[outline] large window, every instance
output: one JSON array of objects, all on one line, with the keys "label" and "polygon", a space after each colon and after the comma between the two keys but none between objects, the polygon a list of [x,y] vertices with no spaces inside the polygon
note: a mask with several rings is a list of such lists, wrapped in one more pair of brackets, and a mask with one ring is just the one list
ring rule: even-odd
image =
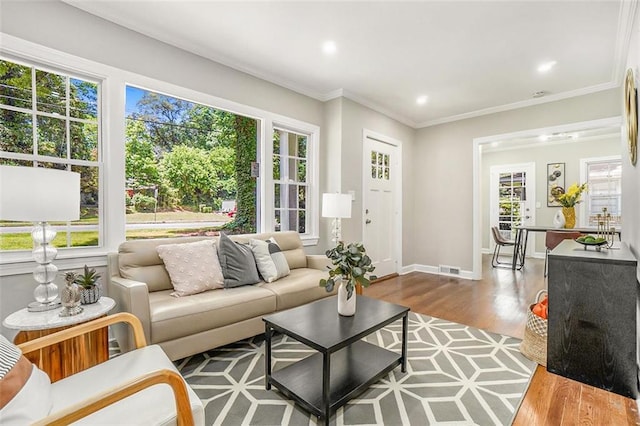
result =
[{"label": "large window", "polygon": [[[223,226],[230,232],[265,232],[290,229],[301,232],[305,245],[317,242],[318,220],[318,126],[204,93],[28,43],[8,36],[4,38],[0,60],[0,164],[64,169],[81,173],[81,220],[69,223],[52,223],[58,233],[54,243],[57,247],[73,249],[59,259],[64,267],[77,267],[87,262],[96,267],[104,263],[104,253],[116,250],[125,239],[178,235],[206,234]],[[0,275],[30,270],[22,262],[31,261],[31,223],[0,221]],[[278,172],[271,172],[275,161]],[[270,132],[275,126],[275,141]]]},{"label": "large window", "polygon": [[622,213],[622,206],[621,197],[622,193],[621,180],[622,165],[620,158],[614,159],[589,159],[583,161],[583,168],[585,172],[585,180],[588,185],[588,190],[584,198],[586,221],[588,226],[597,226],[597,215],[602,214],[605,207],[611,216],[611,225],[620,226]]},{"label": "large window", "polygon": [[186,100],[127,85],[125,161],[126,237],[131,239],[210,234],[224,228],[231,232],[256,232],[256,181],[249,175],[251,163],[256,161],[257,143],[257,124],[256,120]]},{"label": "large window", "polygon": [[[71,223],[53,223],[58,233],[53,243],[57,247],[100,246],[100,166],[101,162],[100,141],[100,83],[84,77],[31,64],[20,63],[0,58],[0,164],[70,170],[81,174],[81,204],[80,221]],[[0,250],[30,250],[32,246],[29,223],[0,221]]]},{"label": "large window", "polygon": [[296,230],[301,234],[309,233],[309,216],[307,212],[307,203],[309,195],[308,152],[309,135],[274,127],[273,134],[273,174],[274,196],[274,222],[276,231]]}]

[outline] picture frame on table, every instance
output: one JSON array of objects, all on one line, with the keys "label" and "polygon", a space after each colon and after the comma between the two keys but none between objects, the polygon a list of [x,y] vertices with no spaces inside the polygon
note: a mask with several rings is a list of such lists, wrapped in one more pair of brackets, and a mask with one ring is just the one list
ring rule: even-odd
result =
[{"label": "picture frame on table", "polygon": [[547,207],[561,207],[562,205],[555,200],[554,193],[564,193],[566,184],[565,179],[565,163],[547,163]]}]

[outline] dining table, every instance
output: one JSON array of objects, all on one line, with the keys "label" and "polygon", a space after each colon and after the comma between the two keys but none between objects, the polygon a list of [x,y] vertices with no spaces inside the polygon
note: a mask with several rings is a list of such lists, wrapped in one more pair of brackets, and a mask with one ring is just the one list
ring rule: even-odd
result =
[{"label": "dining table", "polygon": [[[599,231],[597,228],[588,227],[574,228],[569,229],[563,228],[558,228],[554,226],[536,225],[523,225],[515,228],[516,232],[513,258],[512,263],[512,270],[521,269],[524,267],[529,232],[565,231],[576,231],[585,234],[597,235]],[[614,232],[621,241],[621,229],[616,228]]]}]

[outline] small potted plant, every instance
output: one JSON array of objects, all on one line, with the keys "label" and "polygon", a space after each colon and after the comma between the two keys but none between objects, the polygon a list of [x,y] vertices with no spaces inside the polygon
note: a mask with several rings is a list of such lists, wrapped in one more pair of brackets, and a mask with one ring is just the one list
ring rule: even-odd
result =
[{"label": "small potted plant", "polygon": [[354,291],[358,285],[365,287],[370,286],[370,280],[375,280],[376,276],[370,274],[375,269],[362,243],[351,243],[346,246],[341,240],[336,247],[327,251],[326,256],[331,260],[334,267],[329,269],[329,279],[320,279],[320,286],[324,287],[328,293],[334,290],[335,285],[339,283],[338,294],[338,311],[341,315],[348,316],[354,315],[355,311],[355,300]]},{"label": "small potted plant", "polygon": [[98,282],[101,276],[94,268],[89,268],[86,264],[84,267],[84,273],[76,275],[75,283],[82,287],[81,294],[81,304],[89,304],[96,303],[101,296],[101,288]]}]

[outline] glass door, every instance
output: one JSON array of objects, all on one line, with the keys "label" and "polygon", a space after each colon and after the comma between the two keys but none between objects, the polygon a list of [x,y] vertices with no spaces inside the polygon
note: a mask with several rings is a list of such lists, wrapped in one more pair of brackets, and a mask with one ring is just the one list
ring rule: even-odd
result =
[{"label": "glass door", "polygon": [[505,172],[499,174],[499,206],[498,227],[503,237],[508,240],[515,240],[515,229],[523,223],[523,214],[526,208],[525,204],[527,196],[527,191],[526,172]]},{"label": "glass door", "polygon": [[[503,238],[510,240],[515,240],[518,227],[525,225],[535,225],[535,211],[532,207],[535,203],[535,163],[527,163],[526,164],[496,165],[490,167],[490,177],[489,222],[488,233],[493,226],[497,226]],[[490,237],[489,247],[493,248]],[[528,240],[533,243],[533,239]]]}]

